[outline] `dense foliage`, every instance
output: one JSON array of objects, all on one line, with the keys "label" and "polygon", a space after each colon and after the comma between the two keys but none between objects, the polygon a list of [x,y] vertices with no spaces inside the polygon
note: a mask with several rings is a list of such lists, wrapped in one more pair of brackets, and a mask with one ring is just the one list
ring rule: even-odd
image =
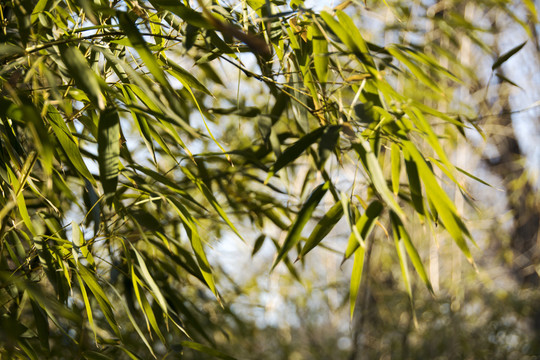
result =
[{"label": "dense foliage", "polygon": [[[235,300],[220,295],[220,282],[227,274],[207,258],[207,249],[217,243],[241,240],[256,253],[268,242],[276,246],[275,259],[267,271],[283,265],[301,282],[301,265],[316,247],[336,248],[352,265],[349,294],[350,314],[354,313],[366,258],[376,242],[392,242],[409,302],[413,303],[412,277],[416,275],[431,293],[433,289],[413,233],[420,226],[428,235],[442,227],[472,266],[471,235],[454,198],[472,199],[462,179],[475,177],[452,163],[447,151],[457,136],[477,127],[476,108],[457,115],[449,111],[464,68],[440,55],[446,44],[433,42],[429,48],[401,39],[395,43],[368,39],[356,23],[350,0],[321,13],[304,8],[302,1],[256,0],[202,3],[161,0],[98,1],[80,0],[12,0],[2,6],[0,37],[0,132],[1,240],[0,279],[2,355],[8,358],[125,358],[175,357],[189,348],[217,358],[231,358],[218,350],[216,338],[230,335],[215,318]],[[337,224],[347,230],[348,243],[322,242]],[[493,72],[524,46],[519,44],[493,60]],[[412,15],[398,5],[393,10],[398,18]],[[376,226],[384,236],[370,237]],[[481,46],[473,28],[469,35]]]}]

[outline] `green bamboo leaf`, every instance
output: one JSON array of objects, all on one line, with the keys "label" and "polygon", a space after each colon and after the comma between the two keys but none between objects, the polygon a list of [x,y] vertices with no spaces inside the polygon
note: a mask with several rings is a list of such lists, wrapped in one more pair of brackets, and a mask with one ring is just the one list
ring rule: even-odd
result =
[{"label": "green bamboo leaf", "polygon": [[363,38],[361,33],[358,28],[353,21],[344,11],[338,10],[336,13],[338,20],[344,30],[345,28],[347,32],[354,45],[350,49],[354,51],[360,59],[363,64],[365,64],[372,75],[376,76],[377,71],[376,70],[375,64],[369,53],[369,50],[367,45]]},{"label": "green bamboo leaf", "polygon": [[111,194],[115,193],[117,185],[119,172],[120,138],[120,124],[118,110],[115,108],[108,108],[101,113],[98,126],[98,159],[100,178],[103,188],[104,194]]},{"label": "green bamboo leaf", "polygon": [[431,126],[425,118],[421,111],[413,107],[410,112],[406,107],[405,111],[409,116],[409,117],[418,127],[422,131],[427,134],[427,138],[428,142],[435,151],[439,157],[442,163],[446,166],[447,170],[445,172],[452,181],[458,185],[460,185],[454,175],[455,171],[455,167],[449,160],[436,135]]},{"label": "green bamboo leaf", "polygon": [[412,204],[418,214],[425,215],[424,203],[422,193],[422,189],[417,167],[416,162],[411,158],[409,153],[405,152],[405,163],[406,171],[409,181],[409,186]]},{"label": "green bamboo leaf", "polygon": [[228,225],[239,238],[243,241],[245,241],[234,225],[229,219],[226,213],[216,199],[210,190],[203,181],[199,178],[194,176],[186,167],[182,167],[182,170],[191,181],[198,187],[201,192],[214,208],[220,216]]},{"label": "green bamboo leaf", "polygon": [[48,106],[48,118],[52,128],[63,150],[71,163],[77,171],[94,185],[96,184],[95,180],[84,162],[77,143],[71,132],[64,121],[62,117],[56,108],[52,106]]},{"label": "green bamboo leaf", "polygon": [[354,142],[353,147],[357,152],[364,167],[365,168],[370,179],[377,192],[386,204],[401,217],[405,217],[403,211],[395,199],[393,194],[388,187],[379,163],[368,142]]},{"label": "green bamboo leaf", "polygon": [[367,207],[365,211],[362,215],[357,221],[355,225],[358,235],[353,232],[349,239],[348,245],[346,249],[343,261],[347,259],[355,252],[358,247],[365,247],[360,245],[365,243],[373,228],[384,207],[380,201],[375,200]]},{"label": "green bamboo leaf", "polygon": [[161,66],[148,47],[146,42],[136,26],[132,21],[127,13],[118,11],[117,14],[120,26],[126,34],[132,45],[137,51],[144,64],[159,83],[166,89],[170,89],[170,85]]},{"label": "green bamboo leaf", "polygon": [[222,352],[204,345],[191,341],[184,341],[180,343],[182,346],[193,349],[202,353],[206,354],[215,358],[226,360],[236,360],[235,358],[228,355]]},{"label": "green bamboo leaf", "polygon": [[202,243],[197,230],[195,222],[188,210],[177,200],[171,197],[167,199],[180,217],[182,221],[187,234],[190,240],[192,248],[195,254],[199,268],[207,285],[219,301],[219,296],[215,284],[211,268],[206,256]]},{"label": "green bamboo leaf", "polygon": [[305,135],[293,144],[287,148],[271,167],[269,171],[266,179],[264,184],[268,183],[269,179],[276,173],[281,169],[295,160],[299,157],[313,144],[322,136],[326,128],[327,127],[321,127]]},{"label": "green bamboo leaf", "polygon": [[213,27],[201,12],[196,11],[178,1],[172,0],[150,0],[150,3],[157,9],[166,10],[178,16],[189,24],[198,28],[202,28],[209,29],[213,28]]},{"label": "green bamboo leaf", "polygon": [[[163,344],[167,344],[166,340],[161,331],[158,324],[152,308],[144,294],[141,295],[138,290],[138,286],[137,282],[140,281],[137,276],[133,273],[134,283],[134,287],[136,290],[136,295],[146,320],[159,337]],[[150,332],[150,329],[147,330]]]},{"label": "green bamboo leaf", "polygon": [[330,182],[325,182],[315,188],[307,200],[303,205],[294,221],[274,262],[271,270],[273,270],[277,265],[297,243],[300,238],[302,230],[310,219],[314,210],[320,202],[330,186]]},{"label": "green bamboo leaf", "polygon": [[62,46],[60,49],[60,54],[64,63],[68,69],[70,75],[75,81],[78,87],[85,92],[88,97],[97,108],[104,111],[106,105],[105,98],[101,92],[100,85],[97,76],[89,66],[86,59],[79,49],[79,48],[72,46]]},{"label": "green bamboo leaf", "polygon": [[108,323],[113,330],[117,335],[117,336],[121,337],[121,334],[110,303],[103,289],[99,284],[93,273],[84,266],[79,263],[77,267],[78,272],[81,278],[84,283],[90,290],[93,293],[96,300]]},{"label": "green bamboo leaf", "polygon": [[259,251],[264,243],[265,238],[266,240],[266,235],[262,234],[256,239],[256,240],[254,244],[252,253],[252,257]]},{"label": "green bamboo leaf", "polygon": [[111,290],[117,295],[118,299],[118,303],[121,304],[126,314],[127,314],[131,324],[147,348],[154,358],[157,358],[153,351],[152,347],[144,335],[142,331],[138,325],[138,323],[133,316],[128,305],[124,296],[120,295],[119,291],[115,287],[111,286]]},{"label": "green bamboo leaf", "polygon": [[160,62],[169,67],[169,72],[179,80],[184,86],[189,88],[198,90],[212,96],[214,95],[194,76],[189,72],[174,62],[170,59],[161,58]]},{"label": "green bamboo leaf", "polygon": [[[400,263],[402,255],[399,252],[402,252],[403,246],[406,250],[409,257],[416,271],[430,292],[433,293],[433,289],[423,263],[403,224],[401,220],[392,211],[390,214],[395,242],[397,247],[399,243],[398,253],[400,257]],[[410,289],[410,283],[408,286],[408,292],[412,298],[412,293]],[[408,270],[406,276],[408,277]],[[404,263],[405,259],[403,259]]]},{"label": "green bamboo leaf", "polygon": [[399,186],[401,167],[401,151],[398,144],[392,142],[391,151],[391,169],[392,189],[394,194],[397,195],[399,192]]},{"label": "green bamboo leaf", "polygon": [[318,245],[328,234],[339,221],[343,216],[343,207],[340,201],[333,205],[318,223],[313,230],[310,236],[304,245],[298,256],[298,260],[302,258],[310,251]]},{"label": "green bamboo leaf", "polygon": [[38,304],[34,300],[30,300],[38,335],[42,348],[48,352],[50,351],[49,340],[49,329],[48,320],[46,315]]},{"label": "green bamboo leaf", "polygon": [[497,59],[492,66],[492,71],[496,70],[498,68],[505,62],[518,52],[526,45],[527,41],[525,41],[503,54],[498,58]]},{"label": "green bamboo leaf", "polygon": [[365,254],[365,248],[359,247],[354,253],[354,262],[351,276],[350,285],[349,304],[350,302],[350,316],[352,320],[354,313],[355,307],[357,300],[359,290],[361,283],[364,264]]},{"label": "green bamboo leaf", "polygon": [[313,31],[313,47],[314,65],[317,77],[323,87],[327,81],[328,75],[329,58],[328,49],[328,43],[326,39],[320,29],[317,23],[313,23],[311,27]]},{"label": "green bamboo leaf", "polygon": [[438,84],[434,81],[432,77],[427,74],[417,65],[404,54],[398,46],[392,45],[394,46],[388,46],[387,49],[390,54],[406,66],[415,77],[438,94],[440,95],[444,95],[444,93]]},{"label": "green bamboo leaf", "polygon": [[[409,298],[412,299],[412,290],[406,255],[406,252],[404,244],[402,240],[401,231],[400,225],[402,225],[399,219],[391,212],[392,225],[393,229],[394,241],[400,265],[402,275]],[[396,218],[397,220],[393,219]]]},{"label": "green bamboo leaf", "polygon": [[351,238],[355,240],[361,247],[365,247],[365,242],[358,229],[355,225],[355,215],[358,215],[358,211],[352,208],[349,198],[345,192],[341,192],[340,200],[345,216],[348,226],[351,231]]},{"label": "green bamboo leaf", "polygon": [[150,288],[154,297],[157,301],[159,305],[166,316],[168,314],[168,310],[167,303],[158,286],[154,280],[148,269],[144,260],[139,251],[132,246],[132,249],[136,256],[139,266],[142,277],[145,281],[145,282]]},{"label": "green bamboo leaf", "polygon": [[342,126],[340,125],[332,125],[327,127],[322,136],[319,145],[318,149],[319,161],[319,169],[323,169],[326,161],[329,157],[335,150],[338,142],[339,136]]},{"label": "green bamboo leaf", "polygon": [[426,194],[431,203],[437,211],[439,217],[448,232],[469,261],[469,262],[474,263],[468,246],[465,240],[466,237],[470,239],[471,237],[468,230],[458,214],[454,205],[437,181],[432,171],[421,154],[411,142],[403,139],[402,143],[405,149],[410,155],[412,159],[416,164],[420,177],[423,181]]},{"label": "green bamboo leaf", "polygon": [[[32,221],[29,215],[24,196],[22,189],[24,188],[10,168],[7,168],[8,176],[13,187],[15,191],[15,199],[18,207],[19,213],[24,223],[32,235],[36,235],[37,234]],[[36,154],[34,153],[27,160],[33,159],[33,163],[35,163]]]},{"label": "green bamboo leaf", "polygon": [[323,10],[320,14],[321,18],[325,21],[326,25],[330,28],[339,39],[344,44],[351,50],[356,49],[356,46],[348,31],[331,15]]},{"label": "green bamboo leaf", "polygon": [[86,286],[81,277],[78,273],[77,277],[79,284],[79,286],[85,307],[87,315],[87,318],[91,328],[94,335],[94,340],[97,345],[97,328],[93,318],[93,314],[92,310],[86,289]]}]

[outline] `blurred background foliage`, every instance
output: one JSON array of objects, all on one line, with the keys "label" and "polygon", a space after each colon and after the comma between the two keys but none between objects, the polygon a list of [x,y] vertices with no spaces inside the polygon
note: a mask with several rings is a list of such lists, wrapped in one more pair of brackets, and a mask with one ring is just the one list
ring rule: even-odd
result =
[{"label": "blurred background foliage", "polygon": [[0,354],[7,359],[214,358],[262,359],[459,358],[525,359],[540,355],[539,255],[538,140],[540,44],[536,3],[530,0],[341,2],[267,1],[260,0],[199,2],[171,1],[10,0],[2,2],[0,32],[0,175],[1,179]]}]

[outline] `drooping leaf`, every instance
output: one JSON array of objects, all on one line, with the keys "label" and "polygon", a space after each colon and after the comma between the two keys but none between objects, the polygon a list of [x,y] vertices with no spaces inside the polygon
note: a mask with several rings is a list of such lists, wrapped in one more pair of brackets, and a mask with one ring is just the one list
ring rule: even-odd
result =
[{"label": "drooping leaf", "polygon": [[98,81],[96,73],[94,73],[88,64],[86,59],[77,46],[62,46],[60,49],[60,54],[64,63],[68,69],[70,75],[75,81],[78,87],[82,89],[98,109],[104,110],[106,105],[105,98],[101,92],[100,85]]},{"label": "drooping leaf", "polygon": [[317,224],[306,242],[298,256],[298,260],[302,258],[310,251],[318,245],[326,236],[343,216],[343,208],[342,203],[338,202],[334,204]]},{"label": "drooping leaf", "polygon": [[394,237],[399,256],[403,274],[409,296],[412,297],[412,294],[409,275],[406,265],[406,260],[404,257],[403,248],[405,249],[416,271],[430,292],[433,293],[433,289],[422,261],[401,220],[392,212],[390,216],[392,223]]},{"label": "drooping leaf", "polygon": [[106,108],[101,114],[98,126],[98,158],[100,178],[103,188],[104,193],[108,195],[115,193],[118,181],[119,167],[120,143],[120,124],[118,110],[115,108]]},{"label": "drooping leaf", "polygon": [[355,227],[357,231],[350,234],[348,245],[346,249],[343,261],[347,259],[355,252],[358,247],[364,247],[360,245],[365,244],[365,243],[384,207],[381,202],[375,200],[367,207],[365,211],[356,222]]},{"label": "drooping leaf", "polygon": [[498,68],[509,59],[518,52],[526,45],[527,41],[524,42],[511,49],[500,56],[498,57],[492,66],[492,71],[496,70]]},{"label": "drooping leaf", "polygon": [[271,269],[273,270],[277,265],[297,243],[299,240],[303,229],[311,217],[313,212],[331,185],[328,181],[315,188],[300,210],[289,231],[273,264]]},{"label": "drooping leaf", "polygon": [[271,177],[281,169],[295,160],[299,157],[313,144],[324,134],[325,127],[320,127],[315,130],[305,135],[293,144],[287,148],[271,167],[266,178],[265,183],[267,183]]},{"label": "drooping leaf", "polygon": [[350,314],[351,320],[353,316],[361,283],[364,264],[365,254],[365,247],[360,247],[355,250],[354,255],[354,262],[351,276],[350,285],[349,299],[350,309]]},{"label": "drooping leaf", "polygon": [[402,218],[404,215],[403,211],[395,199],[393,194],[389,189],[381,168],[376,156],[370,148],[369,143],[365,142],[363,143],[357,142],[353,144],[353,147],[359,155],[361,161],[364,166],[371,181],[377,192],[388,206]]},{"label": "drooping leaf", "polygon": [[48,106],[48,117],[53,130],[63,150],[71,163],[80,174],[93,184],[95,185],[95,180],[84,162],[80,151],[77,142],[58,111],[54,106]]}]

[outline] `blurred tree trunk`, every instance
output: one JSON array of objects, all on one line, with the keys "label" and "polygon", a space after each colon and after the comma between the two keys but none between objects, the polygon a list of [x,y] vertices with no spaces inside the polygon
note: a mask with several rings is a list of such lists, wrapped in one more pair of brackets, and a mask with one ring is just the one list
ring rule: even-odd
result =
[{"label": "blurred tree trunk", "polygon": [[[508,207],[512,214],[513,225],[509,234],[510,240],[509,244],[513,253],[513,259],[511,270],[513,276],[522,288],[536,288],[540,283],[540,278],[537,271],[537,265],[540,258],[539,244],[540,228],[540,203],[539,198],[526,164],[527,157],[517,137],[516,130],[511,117],[516,111],[511,103],[508,92],[503,85],[498,87],[498,100],[500,104],[500,115],[490,119],[490,125],[494,125],[499,130],[490,135],[490,141],[496,147],[498,155],[494,157],[484,156],[484,160],[493,174],[497,175],[502,180]],[[531,310],[529,314],[532,329],[537,339],[534,351],[540,350],[540,303],[531,304]],[[532,34],[536,51],[530,61],[540,63],[540,45],[535,26],[531,25]],[[501,233],[493,231],[494,238],[501,241]],[[498,71],[503,77],[507,76],[502,68]]]}]

